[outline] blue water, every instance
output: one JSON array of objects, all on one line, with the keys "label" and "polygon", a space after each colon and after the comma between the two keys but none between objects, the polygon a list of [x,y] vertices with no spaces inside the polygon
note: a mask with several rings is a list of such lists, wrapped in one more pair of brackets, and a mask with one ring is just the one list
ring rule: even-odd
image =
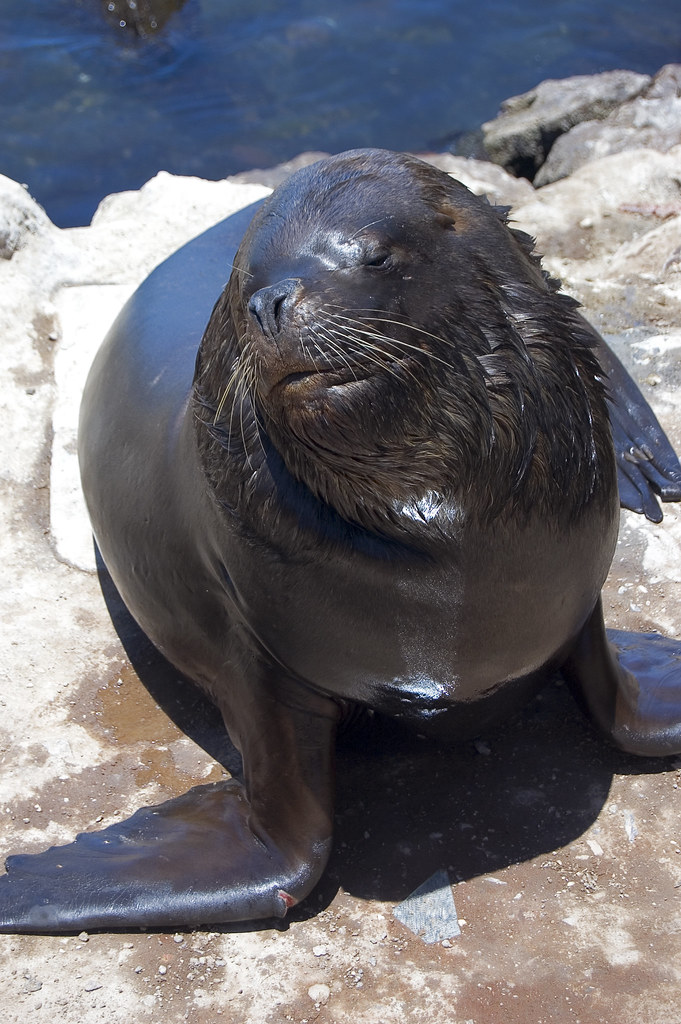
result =
[{"label": "blue water", "polygon": [[667,62],[681,60],[681,0],[467,0],[188,0],[157,34],[140,38],[105,17],[99,0],[0,0],[0,171],[27,184],[55,222],[63,226],[88,223],[101,197],[113,191],[138,187],[160,169],[215,178],[255,166],[268,167],[306,149],[339,150],[364,144],[415,150],[446,147],[453,137],[495,115],[502,98],[524,91],[542,79],[623,67],[651,73]]}]

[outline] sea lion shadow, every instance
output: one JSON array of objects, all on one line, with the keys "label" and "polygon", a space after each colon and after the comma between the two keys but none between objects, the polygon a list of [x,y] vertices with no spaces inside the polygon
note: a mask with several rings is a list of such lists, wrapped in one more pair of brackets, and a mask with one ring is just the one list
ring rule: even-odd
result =
[{"label": "sea lion shadow", "polygon": [[548,854],[580,840],[597,819],[606,804],[614,775],[655,774],[669,770],[669,759],[637,757],[612,748],[583,715],[567,686],[558,675],[533,700],[506,721],[478,739],[453,745],[436,744],[377,717],[361,724],[339,745],[336,822],[333,852],[326,873],[307,903],[317,900],[317,909],[329,904],[339,888],[361,899],[400,902],[441,868],[446,870],[452,883],[464,881]]},{"label": "sea lion shadow", "polygon": [[[310,918],[330,904],[340,889],[360,899],[399,902],[439,869],[446,869],[452,882],[468,880],[549,853],[579,839],[595,821],[607,800],[613,775],[651,773],[666,769],[666,761],[629,756],[609,746],[579,710],[567,687],[558,676],[541,693],[507,721],[476,740],[448,746],[425,738],[380,715],[359,717],[340,736],[337,754],[337,806],[333,850],[328,868],[311,895],[288,915],[287,922]],[[229,739],[218,710],[153,647],[126,608],[97,550],[97,568],[102,592],[116,632],[142,684],[176,726],[237,778],[241,775],[241,757]],[[259,930],[264,922],[245,922],[222,927],[225,932]]]}]

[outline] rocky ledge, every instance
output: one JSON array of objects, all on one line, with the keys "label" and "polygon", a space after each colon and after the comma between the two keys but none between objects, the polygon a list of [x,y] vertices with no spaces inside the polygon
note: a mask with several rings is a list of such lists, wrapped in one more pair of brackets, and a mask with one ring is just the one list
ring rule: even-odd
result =
[{"label": "rocky ledge", "polygon": [[[440,857],[470,865],[454,891],[463,934],[444,948],[424,950],[391,916],[393,903],[410,891],[380,881],[381,863],[354,873],[352,851],[361,842],[365,857],[401,841],[401,827],[419,808],[400,812],[387,834],[338,846],[338,893],[322,891],[320,913],[298,915],[287,932],[115,936],[0,939],[2,1021],[37,1020],[39,1013],[64,1021],[308,1019],[393,1022],[448,1019],[661,1022],[677,1019],[679,914],[678,771],[665,762],[665,771],[606,752],[564,697],[555,697],[528,718],[522,745],[510,740],[518,784],[511,792],[519,806],[537,806],[536,820],[564,822],[516,858],[495,847],[493,816],[478,826],[476,806],[444,824],[465,838]],[[0,379],[2,486],[0,490],[3,642],[0,657],[0,808],[3,851],[42,847],[221,774],[209,756],[173,726],[137,680],[102,599],[78,485],[75,438],[79,393],[92,356],[125,299],[154,266],[189,238],[266,193],[293,165],[216,182],[159,174],[138,191],[107,197],[89,227],[59,230],[18,183],[0,178]],[[484,127],[484,145],[497,163],[437,153],[425,157],[512,211],[512,222],[535,236],[546,263],[626,362],[681,451],[681,68],[673,65],[652,78],[623,72],[542,85],[506,104],[500,118]],[[681,510],[669,506],[659,527],[624,514],[620,544],[605,594],[606,618],[614,626],[681,635]],[[573,828],[553,755],[567,748],[582,775],[569,785],[592,817]],[[504,735],[498,734],[462,753],[450,776],[499,759],[497,783],[505,784]],[[354,791],[346,787],[339,832],[351,835]],[[437,849],[443,835],[426,822],[423,844]],[[403,865],[413,863],[416,847],[405,840],[400,847]],[[512,175],[501,163],[535,180]]]}]

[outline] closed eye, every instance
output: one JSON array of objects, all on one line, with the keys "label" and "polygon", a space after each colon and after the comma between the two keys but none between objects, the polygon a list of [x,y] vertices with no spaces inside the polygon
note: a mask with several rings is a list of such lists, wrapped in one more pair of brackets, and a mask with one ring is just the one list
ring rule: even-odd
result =
[{"label": "closed eye", "polygon": [[388,251],[383,251],[379,252],[371,253],[366,254],[362,261],[364,266],[371,267],[384,267],[390,260],[392,254]]}]

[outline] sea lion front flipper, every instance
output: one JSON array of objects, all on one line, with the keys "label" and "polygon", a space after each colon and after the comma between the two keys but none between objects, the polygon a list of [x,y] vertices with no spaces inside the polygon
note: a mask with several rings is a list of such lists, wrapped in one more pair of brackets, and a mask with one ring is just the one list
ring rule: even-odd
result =
[{"label": "sea lion front flipper", "polygon": [[332,815],[332,766],[337,710],[334,703],[311,693],[286,705],[269,695],[254,693],[255,704],[248,706],[249,719],[236,737],[244,757],[245,787],[234,780],[194,788],[182,796],[159,805],[141,809],[130,818],[99,832],[79,835],[73,843],[34,855],[8,857],[6,876],[0,878],[0,931],[49,933],[112,927],[181,927],[284,916],[288,908],[304,898],[320,877],[330,852]]},{"label": "sea lion front flipper", "polygon": [[618,471],[620,502],[623,507],[644,515],[653,522],[660,522],[663,517],[658,501],[658,497],[663,501],[681,500],[681,464],[655,415],[636,384],[617,357],[603,339],[599,337],[596,349],[600,364],[607,374],[610,396],[609,407]]},{"label": "sea lion front flipper", "polygon": [[562,671],[591,716],[616,746],[628,752],[644,756],[666,756],[681,752],[681,641],[670,640],[654,633],[644,634],[605,629],[600,598],[593,613],[582,630]]}]

